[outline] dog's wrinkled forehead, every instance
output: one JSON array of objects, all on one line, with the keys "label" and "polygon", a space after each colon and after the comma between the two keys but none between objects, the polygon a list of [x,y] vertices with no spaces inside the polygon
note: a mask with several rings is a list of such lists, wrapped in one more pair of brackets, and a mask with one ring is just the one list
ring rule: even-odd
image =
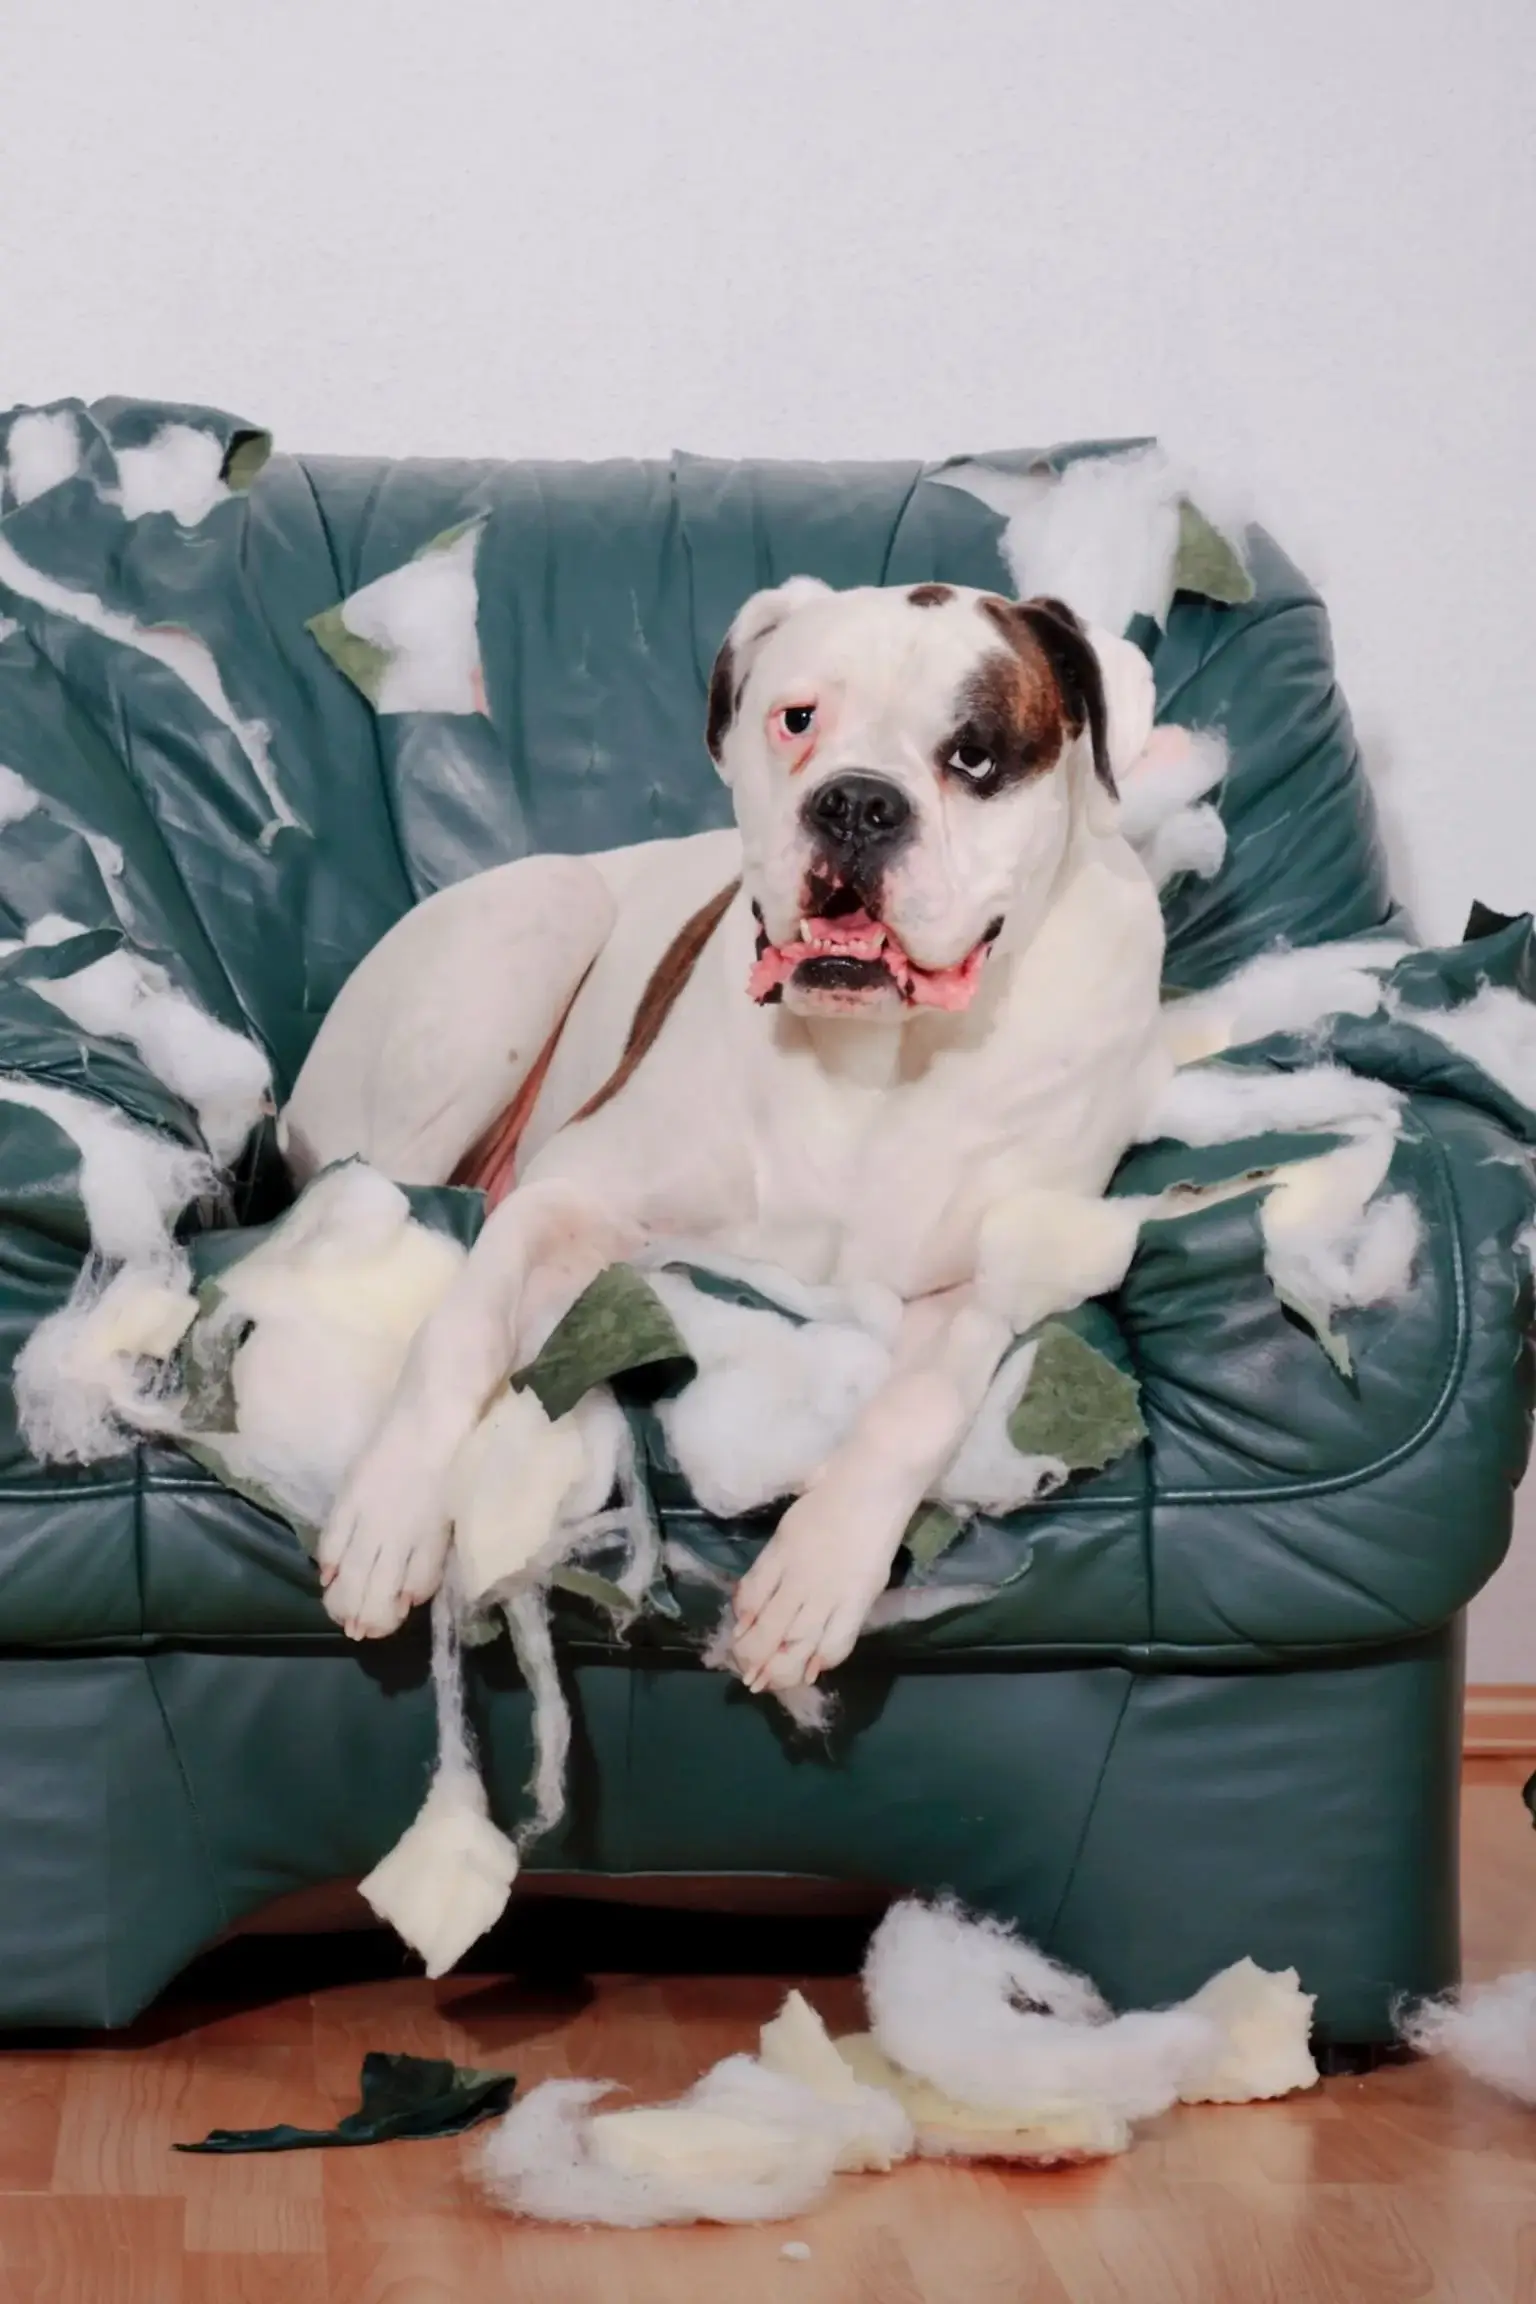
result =
[{"label": "dog's wrinkled forehead", "polygon": [[749,734],[764,715],[836,705],[848,742],[881,728],[928,753],[939,770],[955,750],[988,758],[993,769],[969,787],[984,797],[1053,766],[1067,740],[1089,729],[1100,774],[1110,782],[1103,746],[1103,696],[1097,658],[1076,618],[1056,601],[1011,602],[987,593],[936,582],[837,592],[807,577],[749,599],[726,637],[711,678],[706,740],[717,763],[729,778],[733,738]]}]

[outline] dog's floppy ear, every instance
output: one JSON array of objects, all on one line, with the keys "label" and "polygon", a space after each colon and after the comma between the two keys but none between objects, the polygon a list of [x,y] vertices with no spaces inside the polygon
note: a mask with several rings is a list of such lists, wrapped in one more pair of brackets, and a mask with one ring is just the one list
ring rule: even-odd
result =
[{"label": "dog's floppy ear", "polygon": [[1082,622],[1065,603],[1049,597],[1021,603],[1018,612],[1050,663],[1068,716],[1089,735],[1094,774],[1088,797],[1088,822],[1093,831],[1106,834],[1116,826],[1119,781],[1139,756],[1152,730],[1155,702],[1154,681],[1149,661],[1133,643]]},{"label": "dog's floppy ear", "polygon": [[725,738],[734,720],[754,656],[761,644],[796,608],[832,589],[816,577],[798,576],[752,595],[735,616],[714,662],[708,689],[706,742],[717,767],[721,767]]}]

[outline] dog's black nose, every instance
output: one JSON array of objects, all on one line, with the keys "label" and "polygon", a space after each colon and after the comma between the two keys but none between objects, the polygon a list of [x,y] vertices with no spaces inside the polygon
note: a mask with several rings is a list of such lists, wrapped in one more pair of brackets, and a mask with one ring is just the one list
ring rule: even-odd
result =
[{"label": "dog's black nose", "polygon": [[888,847],[907,829],[913,814],[911,802],[901,788],[888,778],[865,773],[849,773],[828,782],[807,797],[803,812],[806,824],[839,853],[867,852]]}]

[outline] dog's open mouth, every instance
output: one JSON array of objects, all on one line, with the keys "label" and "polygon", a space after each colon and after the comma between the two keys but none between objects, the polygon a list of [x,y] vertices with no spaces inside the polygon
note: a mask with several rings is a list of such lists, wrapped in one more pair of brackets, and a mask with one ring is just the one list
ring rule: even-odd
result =
[{"label": "dog's open mouth", "polygon": [[802,918],[796,938],[773,945],[759,920],[757,958],[748,979],[749,994],[759,1005],[780,999],[791,978],[799,989],[828,996],[828,1004],[855,1009],[871,998],[895,990],[906,1005],[959,1013],[970,1004],[990,947],[1002,927],[995,921],[962,961],[947,967],[927,969],[911,959],[891,929],[862,908],[828,916]]}]

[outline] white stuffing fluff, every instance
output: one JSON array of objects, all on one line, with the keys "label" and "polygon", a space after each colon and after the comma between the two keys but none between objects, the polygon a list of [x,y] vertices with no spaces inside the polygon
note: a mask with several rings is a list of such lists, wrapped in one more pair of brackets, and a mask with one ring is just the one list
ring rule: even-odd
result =
[{"label": "white stuffing fluff", "polygon": [[837,2165],[842,2172],[885,2172],[912,2153],[914,2143],[913,2126],[899,2104],[887,2091],[860,2083],[830,2039],[819,2015],[797,1990],[789,1992],[777,2016],[760,2030],[759,2061],[765,2071],[797,2081],[837,2111],[844,2135]]},{"label": "white stuffing fluff", "polygon": [[0,829],[23,820],[32,814],[41,804],[41,795],[15,771],[7,766],[0,765]]},{"label": "white stuffing fluff", "polygon": [[353,593],[341,606],[341,617],[349,632],[383,650],[387,659],[374,707],[380,715],[422,711],[463,714],[485,711],[478,629],[478,599],[475,564],[483,523],[477,523],[447,545],[430,547],[406,564]]},{"label": "white stuffing fluff", "polygon": [[[1093,2103],[1132,2121],[1153,2116],[1175,2102],[1188,2076],[1212,2057],[1220,2038],[1210,2018],[1184,2010],[1113,2017],[1090,1982],[1052,1961],[997,1922],[966,1917],[952,1902],[931,1906],[908,1900],[891,1908],[872,1939],[863,1976],[872,2032],[878,2046],[894,2062],[962,2103],[1014,2113],[1031,2104]],[[1050,2013],[1021,2013],[1019,2002],[1038,2004]]]},{"label": "white stuffing fluff", "polygon": [[[590,1417],[597,1406],[605,1402],[611,1414],[612,1452],[619,1497],[618,1510],[620,1525],[628,1547],[628,1561],[617,1582],[637,1609],[662,1570],[662,1541],[660,1520],[652,1505],[645,1468],[629,1422],[605,1388],[590,1394],[574,1413]],[[601,1432],[593,1439],[588,1428],[589,1467],[604,1443]]]},{"label": "white stuffing fluff", "polygon": [[1215,806],[1203,804],[1180,811],[1165,821],[1146,840],[1139,852],[1156,889],[1161,890],[1177,877],[1188,874],[1207,881],[1219,873],[1227,852],[1227,831]]},{"label": "white stuffing fluff", "polygon": [[1406,2043],[1423,2055],[1443,2056],[1475,2078],[1523,2104],[1536,2107],[1536,1971],[1514,1971],[1488,1983],[1467,1986],[1459,1995],[1423,2004],[1404,2015],[1399,2026]]},{"label": "white stuffing fluff", "polygon": [[1141,856],[1154,885],[1160,889],[1180,873],[1191,872],[1205,880],[1216,876],[1226,856],[1227,833],[1218,811],[1205,797],[1226,774],[1230,759],[1224,737],[1217,731],[1191,731],[1170,723],[1156,729],[1133,765],[1120,778],[1120,831]]},{"label": "white stuffing fluff", "polygon": [[341,1481],[376,1423],[419,1325],[445,1293],[465,1259],[461,1245],[413,1221],[404,1192],[359,1162],[319,1178],[280,1227],[217,1281],[223,1298],[215,1318],[198,1329],[192,1349],[212,1357],[228,1324],[255,1323],[231,1363],[237,1430],[215,1442],[228,1474],[265,1490],[312,1528],[323,1526]]},{"label": "white stuffing fluff", "polygon": [[225,448],[216,435],[205,428],[169,421],[145,445],[117,448],[118,497],[124,517],[131,521],[152,513],[169,512],[185,527],[197,526],[217,504],[231,495],[221,476]]},{"label": "white stuffing fluff", "polygon": [[[608,1386],[592,1388],[560,1422],[569,1425],[580,1441],[585,1461],[581,1476],[562,1501],[557,1529],[536,1565],[542,1569],[563,1561],[581,1562],[588,1552],[621,1546],[625,1561],[611,1580],[623,1595],[629,1614],[640,1609],[663,1564],[660,1522],[653,1509],[640,1456],[627,1419]],[[455,1542],[462,1541],[456,1524]]]},{"label": "white stuffing fluff", "polygon": [[444,1975],[501,1915],[518,1871],[517,1850],[492,1822],[469,1737],[457,1626],[460,1598],[456,1577],[450,1569],[432,1605],[432,1676],[438,1731],[438,1759],[423,1809],[404,1836],[359,1885],[372,1909],[421,1955],[429,1978]]},{"label": "white stuffing fluff", "polygon": [[[63,978],[33,981],[32,990],[94,1036],[124,1039],[134,1046],[149,1070],[194,1109],[216,1164],[226,1168],[238,1154],[269,1103],[271,1080],[266,1055],[256,1044],[216,1021],[175,985],[163,970],[131,950],[119,949]],[[80,924],[60,915],[46,915],[27,928],[25,943],[30,946],[51,946],[87,932]]]},{"label": "white stuffing fluff", "polygon": [[1358,1121],[1395,1125],[1401,1106],[1400,1093],[1385,1084],[1328,1063],[1294,1072],[1208,1063],[1177,1072],[1162,1091],[1139,1135],[1144,1143],[1166,1137],[1198,1148],[1272,1133],[1341,1128]]},{"label": "white stuffing fluff", "polygon": [[0,1101],[36,1109],[71,1139],[80,1154],[80,1189],[95,1254],[112,1262],[159,1263],[170,1256],[170,1227],[191,1200],[213,1191],[217,1178],[205,1154],[138,1126],[96,1098],[16,1078],[0,1078]]},{"label": "white stuffing fluff", "polygon": [[[150,1307],[186,1293],[186,1269],[172,1243],[172,1227],[186,1205],[214,1189],[217,1175],[205,1155],[136,1125],[93,1097],[15,1079],[0,1080],[0,1101],[36,1109],[73,1142],[80,1156],[79,1188],[94,1249],[64,1307],[37,1326],[15,1361],[14,1388],[21,1435],[39,1461],[88,1463],[121,1453],[136,1429],[166,1429],[166,1398],[159,1378],[136,1365],[150,1347],[139,1338],[156,1330]],[[104,1280],[105,1267],[128,1265],[132,1277]]]},{"label": "white stuffing fluff", "polygon": [[[1049,595],[1062,599],[1080,615],[1119,635],[1138,613],[1164,623],[1171,601],[1178,544],[1180,498],[1200,492],[1190,474],[1155,444],[1109,456],[1078,459],[1059,475],[1046,471],[1018,474],[971,462],[930,475],[934,480],[975,496],[1006,519],[1001,551],[1022,597]],[[1240,529],[1228,539],[1241,551]]]},{"label": "white stuffing fluff", "polygon": [[1370,1016],[1382,1007],[1384,995],[1382,976],[1412,949],[1400,940],[1380,938],[1270,951],[1243,965],[1214,988],[1166,1003],[1163,1012],[1167,1039],[1176,1064],[1189,1064],[1280,1033],[1304,1034],[1335,1015]]},{"label": "white stuffing fluff", "polygon": [[[621,1492],[620,1501],[611,1524],[629,1530],[629,1516],[636,1503],[634,1488],[638,1473],[634,1442],[626,1416],[608,1386],[594,1386],[565,1417],[580,1437],[583,1457],[583,1476],[566,1497],[562,1515],[575,1524],[595,1520],[611,1521],[606,1509],[617,1486]],[[648,1537],[654,1529],[648,1512],[643,1533],[636,1522],[635,1537]]]},{"label": "white stuffing fluff", "polygon": [[[1062,2165],[1126,2151],[1133,2124],[1176,2103],[1264,2101],[1315,2085],[1318,2075],[1307,2044],[1313,2003],[1292,1971],[1270,1975],[1245,1958],[1222,1972],[1180,2009],[1114,2018],[1093,1986],[993,1922],[968,1918],[953,1905],[907,1901],[888,1913],[872,1943],[863,1981],[874,2030],[835,2041],[798,1991],[761,2030],[757,2057],[731,2055],[675,2102],[600,2111],[615,2082],[550,2081],[513,2107],[481,2147],[478,2174],[493,2198],[516,2213],[548,2221],[617,2226],[773,2220],[814,2206],[836,2172],[885,2172],[912,2155]],[[1046,2016],[1020,2007],[1024,1999],[1049,2006]]]},{"label": "white stuffing fluff", "polygon": [[715,2104],[697,2107],[698,2090],[672,2107],[643,2107],[621,2114],[593,2110],[617,2085],[606,2080],[547,2081],[513,2106],[482,2146],[479,2163],[480,2180],[499,2204],[521,2215],[552,2222],[637,2228],[697,2222],[742,2223],[777,2221],[802,2213],[822,2196],[835,2169],[839,2141],[813,2111],[817,2099],[791,2082],[777,2082],[773,2119],[760,2092],[744,2118],[730,2091],[717,2089]]},{"label": "white stuffing fluff", "polygon": [[196,1315],[185,1262],[169,1258],[153,1267],[122,1266],[109,1279],[100,1261],[92,1258],[65,1307],[38,1325],[16,1359],[12,1381],[20,1431],[32,1454],[42,1462],[89,1464],[124,1453],[141,1433],[174,1434],[182,1404],[162,1365]]},{"label": "white stuffing fluff", "polygon": [[67,585],[29,565],[6,539],[0,536],[0,582],[49,612],[69,619],[163,665],[186,686],[212,716],[233,735],[271,809],[273,816],[260,835],[260,845],[267,848],[280,829],[296,827],[297,819],[278,785],[270,753],[270,735],[265,723],[241,720],[231,703],[211,651],[194,633],[178,628],[144,626],[126,614],[110,609],[95,595]]},{"label": "white stuffing fluff", "polygon": [[126,928],[132,926],[132,910],[121,884],[125,874],[125,856],[119,844],[107,837],[82,828],[81,834],[92,854],[113,910]]},{"label": "white stuffing fluff", "polygon": [[552,1422],[532,1390],[507,1388],[495,1399],[456,1454],[450,1475],[449,1508],[466,1598],[478,1603],[523,1579],[553,1538],[569,1503],[587,1479],[587,1454],[582,1428],[574,1414]]},{"label": "white stuffing fluff", "polygon": [[9,433],[7,463],[10,490],[18,506],[24,506],[73,477],[81,463],[81,442],[78,424],[73,412],[32,410],[16,418]]},{"label": "white stuffing fluff", "polygon": [[[714,2066],[684,2100],[690,2111],[717,2120],[738,2121],[745,2127],[760,2125],[813,2138],[821,2151],[830,2151],[833,2173],[885,2172],[911,2152],[911,2126],[895,2100],[857,2084],[827,2040],[826,2053],[841,2075],[837,2081],[818,2068],[814,2080],[792,2069],[792,2063],[735,2055]],[[599,2127],[607,2125],[620,2134],[631,2115],[599,2116]],[[621,2142],[621,2156],[629,2160],[636,2149],[633,2132]],[[820,2021],[806,2009],[812,2025]]]},{"label": "white stuffing fluff", "polygon": [[1406,1298],[1423,1229],[1417,1210],[1407,1194],[1373,1198],[1388,1174],[1400,1122],[1401,1096],[1385,1085],[1327,1063],[1294,1073],[1208,1062],[1176,1073],[1155,1107],[1143,1139],[1165,1136],[1199,1147],[1277,1131],[1335,1130],[1349,1140],[1329,1150],[1279,1166],[1265,1184],[1261,1219],[1265,1266],[1280,1298],[1313,1322],[1322,1343],[1347,1372],[1349,1352],[1328,1326],[1333,1313]]},{"label": "white stuffing fluff", "polygon": [[862,1328],[828,1321],[800,1326],[760,1310],[730,1304],[695,1289],[679,1275],[654,1270],[648,1277],[699,1364],[698,1378],[658,1411],[668,1445],[704,1510],[725,1517],[746,1513],[805,1487],[890,1372],[890,1349]]},{"label": "white stuffing fluff", "polygon": [[535,1752],[529,1788],[534,1800],[534,1813],[518,1833],[519,1847],[526,1847],[553,1829],[563,1817],[566,1804],[566,1769],[571,1738],[571,1721],[556,1662],[545,1594],[532,1584],[506,1599],[505,1611],[519,1670],[530,1693]]},{"label": "white stuffing fluff", "polygon": [[1403,1300],[1408,1294],[1423,1228],[1416,1208],[1406,1193],[1373,1199],[1388,1173],[1396,1134],[1383,1127],[1360,1130],[1352,1141],[1314,1158],[1282,1166],[1266,1193],[1261,1218],[1266,1268],[1281,1299],[1319,1321],[1325,1343],[1327,1318],[1335,1311]]},{"label": "white stuffing fluff", "polygon": [[1182,2103],[1239,2103],[1273,2099],[1316,2086],[1320,2076],[1309,2045],[1315,1997],[1301,1990],[1297,1971],[1268,1972],[1246,1957],[1209,1980],[1183,2007],[1213,2020],[1221,2037],[1214,2054],[1189,2072],[1179,2092]]},{"label": "white stuffing fluff", "polygon": [[[1325,1347],[1347,1373],[1350,1354],[1329,1326],[1334,1312],[1405,1299],[1423,1232],[1418,1212],[1407,1194],[1374,1197],[1387,1175],[1400,1122],[1402,1096],[1387,1085],[1328,1063],[1293,1072],[1191,1061],[1167,1083],[1141,1132],[1143,1142],[1165,1137],[1200,1147],[1276,1132],[1337,1130],[1350,1140],[1310,1159],[1285,1163],[1266,1185],[1261,1219],[1266,1269],[1281,1300],[1311,1321]],[[1303,1015],[1339,1012],[1324,1005],[1343,992],[1370,1007],[1382,998],[1373,966],[1390,966],[1396,947],[1384,940],[1315,953],[1265,955],[1200,1000],[1193,1017],[1179,1015],[1195,1002],[1179,1002],[1165,1014],[1181,1048],[1204,1051],[1211,1042],[1298,1026]]]},{"label": "white stuffing fluff", "polygon": [[1140,846],[1167,823],[1204,799],[1225,776],[1230,762],[1225,738],[1216,730],[1189,730],[1172,723],[1156,728],[1140,755],[1120,781],[1120,831],[1133,846]]},{"label": "white stuffing fluff", "polygon": [[1437,1038],[1472,1062],[1526,1106],[1536,1107],[1536,1004],[1509,988],[1484,984],[1472,999],[1447,1010],[1414,1007],[1396,997],[1389,997],[1388,1010],[1395,1020]]},{"label": "white stuffing fluff", "polygon": [[[530,1703],[534,1761],[529,1787],[534,1809],[511,1840],[494,1827],[467,1733],[458,1612],[478,1592],[463,1582],[458,1518],[447,1575],[433,1604],[433,1682],[438,1721],[439,1763],[423,1809],[408,1831],[361,1886],[372,1907],[424,1958],[429,1976],[444,1973],[501,1915],[511,1891],[521,1852],[555,1828],[565,1813],[571,1719],[553,1646],[546,1593],[536,1578],[564,1549],[549,1534],[554,1509],[540,1509],[544,1551],[504,1558],[493,1578]],[[545,1437],[572,1422],[568,1417],[553,1427],[535,1401]],[[495,1453],[482,1464],[482,1471],[498,1471]],[[502,1463],[498,1473],[516,1476],[516,1465]]]}]

